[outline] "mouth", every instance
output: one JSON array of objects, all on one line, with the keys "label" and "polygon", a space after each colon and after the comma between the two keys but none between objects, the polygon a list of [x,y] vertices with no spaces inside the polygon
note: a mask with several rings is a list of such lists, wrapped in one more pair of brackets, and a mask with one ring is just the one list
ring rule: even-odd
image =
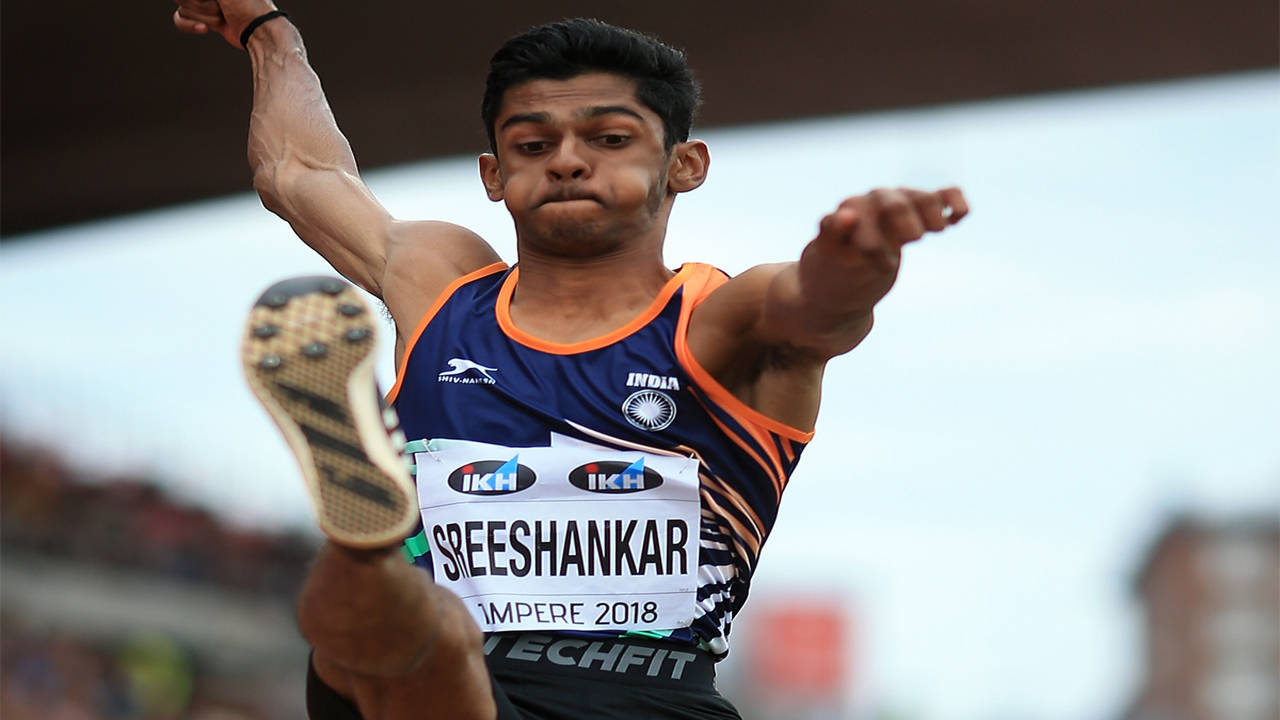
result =
[{"label": "mouth", "polygon": [[561,192],[550,195],[542,200],[538,205],[543,206],[553,204],[569,203],[586,201],[598,204],[602,204],[597,196],[588,193],[574,192]]}]

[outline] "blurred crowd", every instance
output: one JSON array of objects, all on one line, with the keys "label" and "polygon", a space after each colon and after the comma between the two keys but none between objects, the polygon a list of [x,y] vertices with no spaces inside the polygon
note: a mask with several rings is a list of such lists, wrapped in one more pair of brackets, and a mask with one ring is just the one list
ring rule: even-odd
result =
[{"label": "blurred crowd", "polygon": [[4,548],[68,558],[86,562],[159,574],[170,578],[255,592],[291,595],[299,583],[316,542],[297,535],[269,534],[230,527],[204,510],[175,503],[145,478],[87,476],[81,471],[73,471],[53,450],[15,446],[7,443],[0,447],[0,495],[3,499],[0,541]]},{"label": "blurred crowd", "polygon": [[[299,535],[266,534],[228,526],[205,511],[172,501],[145,477],[98,477],[73,468],[53,450],[4,443],[0,448],[0,562],[18,556],[29,562],[93,568],[192,586],[212,596],[234,592],[290,602],[317,542]],[[298,716],[301,687],[282,687],[278,677],[249,670],[239,677],[234,669],[212,667],[201,648],[144,627],[120,628],[114,633],[77,634],[45,618],[36,621],[4,606],[0,616],[0,715],[5,720],[165,720],[188,717],[203,720],[263,720]]]},{"label": "blurred crowd", "polygon": [[197,718],[204,720],[257,720],[269,716],[230,697],[220,697],[216,687],[202,687],[193,654],[172,639],[158,635],[140,634],[114,642],[104,643],[58,631],[28,627],[20,618],[5,616],[0,637],[0,655],[3,659],[3,672],[0,676],[0,717],[16,720],[36,719],[59,720]]}]

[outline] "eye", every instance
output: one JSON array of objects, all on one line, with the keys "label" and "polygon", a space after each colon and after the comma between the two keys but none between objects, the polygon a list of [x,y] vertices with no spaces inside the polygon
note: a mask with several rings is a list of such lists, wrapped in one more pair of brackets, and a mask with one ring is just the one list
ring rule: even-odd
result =
[{"label": "eye", "polygon": [[518,151],[527,154],[537,154],[547,149],[549,143],[545,141],[531,141],[529,142],[520,143],[515,146]]},{"label": "eye", "polygon": [[607,134],[598,137],[597,140],[600,144],[607,146],[620,146],[625,144],[631,139],[627,136],[618,134]]}]

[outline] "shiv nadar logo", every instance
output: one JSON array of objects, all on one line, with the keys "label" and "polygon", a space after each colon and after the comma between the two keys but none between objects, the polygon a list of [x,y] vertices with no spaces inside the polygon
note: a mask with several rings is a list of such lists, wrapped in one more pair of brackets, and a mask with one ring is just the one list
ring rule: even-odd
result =
[{"label": "shiv nadar logo", "polygon": [[663,484],[663,478],[658,472],[645,467],[643,456],[629,464],[624,462],[606,461],[591,462],[576,468],[569,473],[570,483],[581,489],[599,493],[630,493],[653,489]]},{"label": "shiv nadar logo", "polygon": [[451,369],[442,371],[438,374],[438,382],[446,382],[464,384],[496,384],[496,380],[489,373],[497,372],[497,368],[487,367],[467,359],[459,358],[453,358],[447,361]]},{"label": "shiv nadar logo", "polygon": [[507,461],[486,460],[469,463],[453,471],[449,476],[447,482],[451,489],[461,493],[484,496],[515,493],[532,486],[536,480],[536,476],[532,469],[518,463],[518,454]]}]

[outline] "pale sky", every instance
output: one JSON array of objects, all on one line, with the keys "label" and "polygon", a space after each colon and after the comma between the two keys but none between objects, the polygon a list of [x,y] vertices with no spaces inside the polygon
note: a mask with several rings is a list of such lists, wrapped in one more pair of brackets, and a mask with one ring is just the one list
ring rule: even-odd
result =
[{"label": "pale sky", "polygon": [[[794,259],[824,213],[844,197],[878,186],[959,184],[974,210],[960,226],[908,248],[899,284],[877,310],[877,326],[864,345],[829,365],[818,431],[785,495],[779,524],[764,551],[752,598],[831,591],[845,594],[856,631],[856,691],[860,704],[898,708],[921,720],[1113,717],[1129,699],[1140,668],[1138,615],[1127,585],[1146,544],[1171,512],[1275,511],[1280,505],[1280,281],[1280,255],[1273,216],[1280,196],[1280,73],[1260,72],[1221,78],[701,132],[714,157],[707,185],[678,199],[667,242],[667,262],[708,261],[734,274],[757,263]],[[310,509],[285,446],[240,379],[237,349],[244,313],[262,288],[282,276],[325,271],[326,266],[247,193],[204,203],[45,232],[34,242],[0,246],[0,411],[5,432],[61,446],[77,465],[150,471],[182,500],[207,505],[233,523],[263,527],[310,527]],[[474,228],[514,261],[510,217],[483,197],[473,158],[455,158],[368,173],[373,192],[400,218],[441,218]],[[386,337],[383,384],[394,375]]]}]

